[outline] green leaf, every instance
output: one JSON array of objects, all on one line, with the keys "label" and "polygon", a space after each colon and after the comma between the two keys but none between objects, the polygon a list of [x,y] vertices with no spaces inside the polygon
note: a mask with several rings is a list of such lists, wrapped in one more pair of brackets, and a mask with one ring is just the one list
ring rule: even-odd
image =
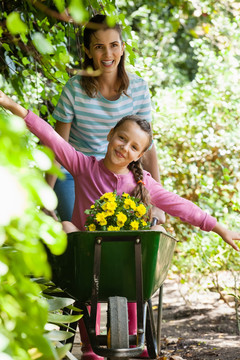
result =
[{"label": "green leaf", "polygon": [[35,347],[43,354],[46,356],[46,359],[58,360],[57,353],[56,349],[55,348],[48,337],[47,338],[47,334],[43,335],[45,336],[37,335],[33,335],[32,334],[31,339],[36,345]]},{"label": "green leaf", "polygon": [[52,341],[63,341],[68,339],[74,336],[74,333],[67,331],[57,330],[53,330],[47,333],[47,337]]},{"label": "green leaf", "polygon": [[79,23],[83,22],[86,18],[88,14],[82,1],[80,0],[71,0],[70,4],[68,8],[69,11],[74,20],[78,23]]},{"label": "green leaf", "polygon": [[26,24],[21,20],[20,15],[20,14],[16,12],[13,12],[9,14],[7,18],[6,23],[8,30],[14,35],[21,34],[21,33],[25,34],[28,32],[28,28]]},{"label": "green leaf", "polygon": [[108,16],[107,17],[107,23],[109,27],[114,27],[116,23],[116,16],[110,15]]},{"label": "green leaf", "polygon": [[22,73],[22,74],[24,77],[28,77],[29,75],[29,74],[28,70],[24,70]]},{"label": "green leaf", "polygon": [[[61,346],[56,349],[59,359],[62,359],[70,350],[72,346],[71,344],[67,344],[62,346],[62,343]],[[71,358],[74,358],[72,354],[71,353]],[[77,360],[76,357],[75,359]]]},{"label": "green leaf", "polygon": [[8,44],[4,43],[3,42],[2,46],[6,51],[11,52],[12,52],[12,51]]},{"label": "green leaf", "polygon": [[60,324],[69,323],[75,322],[82,318],[83,315],[61,315],[49,313],[48,318],[48,322],[56,324]]},{"label": "green leaf", "polygon": [[55,298],[47,299],[47,300],[49,307],[49,311],[59,310],[72,304],[76,301],[75,300],[70,298],[57,297],[53,297]]},{"label": "green leaf", "polygon": [[52,54],[54,53],[54,49],[52,45],[49,40],[44,37],[41,33],[37,32],[33,34],[33,43],[37,50],[42,54]]},{"label": "green leaf", "polygon": [[52,1],[54,2],[59,12],[62,13],[64,11],[65,7],[65,1],[63,0],[56,0]]},{"label": "green leaf", "polygon": [[26,65],[30,64],[30,61],[25,57],[22,58],[22,62],[25,66]]}]

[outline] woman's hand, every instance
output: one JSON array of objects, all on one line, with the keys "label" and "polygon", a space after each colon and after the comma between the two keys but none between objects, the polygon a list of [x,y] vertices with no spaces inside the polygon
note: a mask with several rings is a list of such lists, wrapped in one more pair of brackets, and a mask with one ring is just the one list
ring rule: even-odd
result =
[{"label": "woman's hand", "polygon": [[232,231],[225,228],[221,225],[218,222],[215,227],[214,227],[212,231],[213,231],[222,237],[223,240],[231,246],[237,251],[240,251],[238,247],[235,243],[234,240],[240,240],[240,233],[238,232]]},{"label": "woman's hand", "polygon": [[51,211],[44,208],[41,210],[47,215],[53,218],[54,220],[59,221],[59,220],[54,210]]}]

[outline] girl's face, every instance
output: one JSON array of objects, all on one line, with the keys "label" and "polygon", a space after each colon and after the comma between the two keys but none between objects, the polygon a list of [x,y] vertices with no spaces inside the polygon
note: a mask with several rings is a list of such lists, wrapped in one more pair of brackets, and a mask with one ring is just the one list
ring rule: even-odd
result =
[{"label": "girl's face", "polygon": [[130,120],[126,120],[123,124],[115,129],[111,130],[107,138],[109,142],[107,153],[104,162],[105,166],[111,171],[115,173],[121,174],[125,174],[129,172],[127,166],[133,161],[137,161],[143,154],[145,150],[149,144],[149,137],[147,133],[141,129],[139,125],[134,122]]},{"label": "girl's face", "polygon": [[102,73],[106,73],[117,72],[118,65],[123,54],[124,50],[124,45],[121,40],[118,31],[114,29],[108,29],[104,30],[98,30],[91,36],[91,40],[89,49],[84,49],[89,58],[93,60],[94,70],[100,69]]}]

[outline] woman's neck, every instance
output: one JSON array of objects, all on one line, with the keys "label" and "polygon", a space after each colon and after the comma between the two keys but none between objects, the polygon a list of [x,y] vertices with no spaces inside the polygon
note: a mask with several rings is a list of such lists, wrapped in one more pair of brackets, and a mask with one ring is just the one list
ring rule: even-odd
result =
[{"label": "woman's neck", "polygon": [[113,77],[112,74],[105,74],[104,76],[100,76],[98,79],[100,92],[104,98],[105,98],[111,101],[116,100],[118,99],[120,95],[118,91],[119,83],[117,76],[117,75]]}]

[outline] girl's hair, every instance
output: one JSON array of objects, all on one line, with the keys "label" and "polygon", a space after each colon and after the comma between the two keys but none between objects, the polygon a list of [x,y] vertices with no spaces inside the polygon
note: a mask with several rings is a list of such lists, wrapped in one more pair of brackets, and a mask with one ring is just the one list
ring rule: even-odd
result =
[{"label": "girl's hair", "polygon": [[[147,207],[149,206],[149,209],[147,213],[147,218],[148,216],[151,221],[151,217],[150,196],[149,192],[147,189],[141,181],[143,181],[143,169],[142,165],[141,158],[139,160],[131,162],[128,166],[129,170],[132,171],[135,180],[137,184],[135,188],[133,190],[131,194],[131,196],[133,196],[140,199],[143,204]],[[145,120],[142,119],[136,115],[130,115],[122,118],[115,126],[113,130],[117,129],[119,127],[126,121],[132,121],[139,125],[140,128],[145,132],[146,132],[149,138],[149,142],[144,150],[144,152],[148,150],[152,143],[153,138],[150,123]]]},{"label": "girl's hair", "polygon": [[[107,16],[102,14],[98,14],[90,19],[84,30],[83,39],[84,47],[89,50],[91,41],[96,32],[101,29],[105,30],[109,29],[113,29],[117,31],[120,37],[122,43],[122,31],[121,27],[118,23],[113,27],[108,26],[106,20]],[[82,87],[90,98],[96,97],[99,90],[99,85],[97,77],[89,76],[82,76],[80,82]],[[127,95],[126,91],[127,91],[129,84],[129,79],[125,69],[124,60],[125,62],[125,52],[123,52],[118,67],[118,75],[119,85],[118,92],[120,95],[123,93]],[[85,51],[83,66],[84,71],[89,67],[93,67],[93,60],[89,58]],[[88,27],[88,24],[92,24],[96,24],[103,25],[95,28],[91,27]]]}]

